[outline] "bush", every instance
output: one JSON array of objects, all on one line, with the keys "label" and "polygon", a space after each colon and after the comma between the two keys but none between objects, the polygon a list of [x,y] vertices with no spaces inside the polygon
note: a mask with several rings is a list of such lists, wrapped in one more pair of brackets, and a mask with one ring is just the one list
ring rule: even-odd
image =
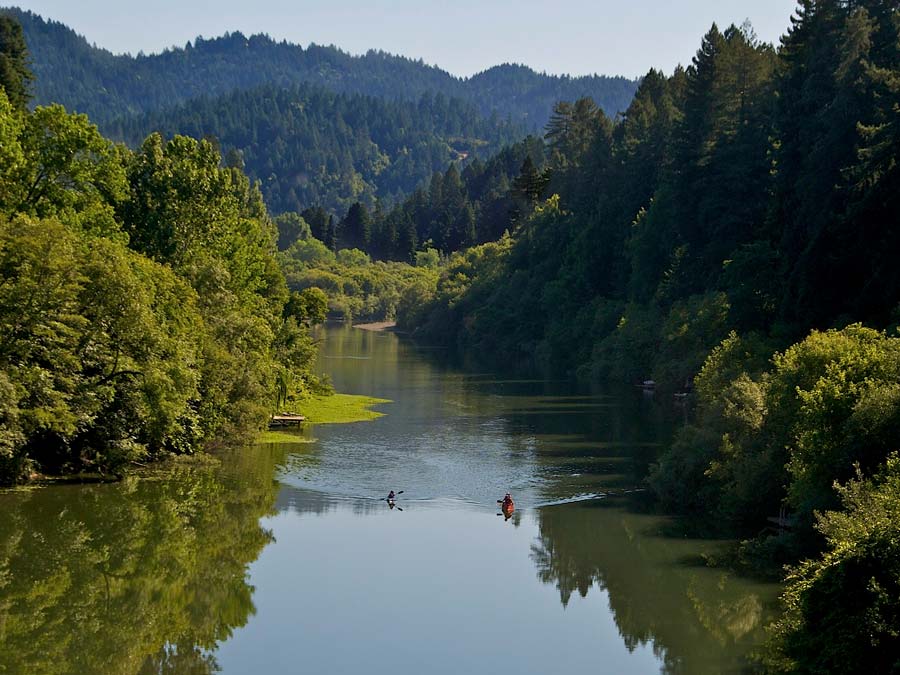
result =
[{"label": "bush", "polygon": [[804,562],[791,571],[782,599],[786,614],[771,627],[772,635],[763,659],[771,671],[798,673],[900,673],[900,456],[894,453],[873,480],[863,480],[860,475],[838,490],[845,511],[826,513],[818,518],[818,528],[827,539],[827,550],[820,558]]}]

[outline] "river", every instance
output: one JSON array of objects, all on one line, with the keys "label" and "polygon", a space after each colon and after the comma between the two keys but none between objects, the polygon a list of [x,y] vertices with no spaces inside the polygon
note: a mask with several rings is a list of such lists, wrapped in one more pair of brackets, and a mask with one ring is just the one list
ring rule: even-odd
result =
[{"label": "river", "polygon": [[[0,492],[0,673],[347,673],[435,674],[740,673],[774,609],[778,587],[754,582],[705,565],[704,557],[724,544],[686,537],[669,521],[644,507],[641,478],[676,420],[639,392],[589,392],[564,381],[519,378],[457,369],[438,353],[392,335],[331,326],[324,333],[319,365],[339,391],[390,398],[377,421],[305,428],[301,442],[230,450],[209,459],[178,461],[111,485],[33,487]],[[501,514],[495,501],[510,490],[517,506],[510,519]],[[389,489],[403,490],[393,509],[382,499]]]}]

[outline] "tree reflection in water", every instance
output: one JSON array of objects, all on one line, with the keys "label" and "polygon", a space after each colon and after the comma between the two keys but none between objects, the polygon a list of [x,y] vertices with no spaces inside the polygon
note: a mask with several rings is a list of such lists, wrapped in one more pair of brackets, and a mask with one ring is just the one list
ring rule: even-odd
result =
[{"label": "tree reflection in water", "polygon": [[531,553],[540,581],[557,587],[562,605],[567,607],[574,592],[585,598],[592,587],[606,592],[620,634],[629,651],[650,642],[655,653],[663,662],[663,673],[721,673],[741,670],[741,655],[760,640],[778,589],[705,567],[697,557],[698,541],[652,534],[662,526],[659,518],[630,512],[610,499],[540,508],[537,512],[540,535]]},{"label": "tree reflection in water", "polygon": [[214,649],[253,614],[252,588],[247,582],[247,567],[273,538],[258,522],[273,509],[278,485],[273,479],[278,452],[272,448],[231,453],[221,461],[205,459],[178,462],[140,478],[130,478],[118,484],[97,486],[56,486],[0,494],[0,654],[7,673],[206,673],[218,671]]}]

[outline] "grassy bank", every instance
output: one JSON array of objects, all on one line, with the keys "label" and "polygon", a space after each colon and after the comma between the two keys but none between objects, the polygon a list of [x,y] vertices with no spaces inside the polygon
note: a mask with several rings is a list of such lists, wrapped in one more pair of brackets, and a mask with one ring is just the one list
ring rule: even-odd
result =
[{"label": "grassy bank", "polygon": [[310,437],[301,435],[301,432],[271,431],[272,430],[263,432],[256,438],[256,442],[261,444],[284,443],[311,443],[316,440]]},{"label": "grassy bank", "polygon": [[373,420],[385,414],[371,409],[371,406],[392,402],[386,399],[365,396],[346,394],[335,394],[328,396],[314,396],[304,401],[300,408],[300,412],[306,416],[308,423],[321,424],[348,423]]},{"label": "grassy bank", "polygon": [[[300,412],[305,415],[307,424],[326,424],[349,423],[374,420],[385,414],[371,409],[371,406],[392,402],[388,400],[365,396],[346,394],[328,395],[311,397],[298,406]],[[309,443],[316,440],[297,431],[270,431],[262,432],[257,439],[257,443]]]}]

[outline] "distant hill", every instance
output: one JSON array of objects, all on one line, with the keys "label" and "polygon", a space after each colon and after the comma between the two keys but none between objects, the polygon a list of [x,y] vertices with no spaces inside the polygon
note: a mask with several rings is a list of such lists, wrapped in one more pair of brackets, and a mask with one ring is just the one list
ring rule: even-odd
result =
[{"label": "distant hill", "polygon": [[451,162],[477,155],[486,157],[525,136],[523,125],[482,116],[472,104],[440,95],[423,94],[417,102],[388,100],[355,94],[338,94],[310,84],[300,84],[285,88],[269,85],[213,97],[200,97],[170,108],[114,120],[103,125],[108,136],[136,147],[153,130],[168,137],[177,133],[218,142],[226,163],[240,164],[251,178],[258,179],[270,210],[277,213],[319,205],[340,216],[357,200],[372,208],[378,198],[386,205],[398,201],[439,170],[444,170]]},{"label": "distant hill", "polygon": [[540,74],[524,66],[505,64],[463,80],[424,62],[375,51],[355,57],[335,47],[310,46],[306,48],[260,35],[246,37],[237,31],[208,41],[198,37],[193,43],[150,56],[116,55],[88,43],[86,39],[59,22],[48,21],[31,12],[9,7],[0,11],[15,16],[22,24],[35,72],[34,103],[60,102],[72,110],[87,113],[95,122],[102,123],[122,116],[149,112],[203,95],[212,96],[266,84],[289,86],[300,83],[313,83],[340,93],[353,93],[392,99],[417,101],[426,92],[464,100],[474,104],[483,116],[497,115],[523,124],[531,131],[542,129],[557,101],[589,96],[610,116],[627,109],[638,83],[623,77],[591,76],[575,77]]}]

